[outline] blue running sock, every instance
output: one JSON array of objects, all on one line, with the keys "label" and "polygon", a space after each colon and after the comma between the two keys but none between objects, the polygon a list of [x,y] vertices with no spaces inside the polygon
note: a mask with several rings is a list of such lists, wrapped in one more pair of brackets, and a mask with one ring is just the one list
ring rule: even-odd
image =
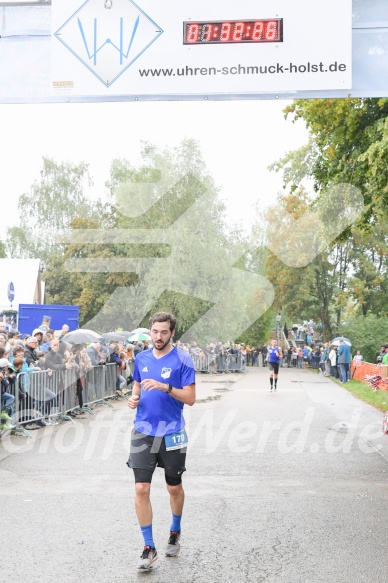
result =
[{"label": "blue running sock", "polygon": [[172,521],[170,529],[170,531],[177,532],[179,532],[181,529],[181,516],[183,515],[175,515],[173,512],[172,515]]},{"label": "blue running sock", "polygon": [[140,527],[144,540],[144,544],[145,546],[149,546],[154,548],[155,546],[153,539],[152,526],[152,524],[149,525]]}]

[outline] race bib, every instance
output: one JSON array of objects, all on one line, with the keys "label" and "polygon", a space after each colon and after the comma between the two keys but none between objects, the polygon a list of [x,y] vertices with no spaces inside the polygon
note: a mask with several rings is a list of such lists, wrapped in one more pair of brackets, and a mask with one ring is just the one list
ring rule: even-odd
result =
[{"label": "race bib", "polygon": [[188,437],[185,428],[177,432],[170,434],[164,436],[165,443],[166,447],[166,451],[176,450],[177,449],[181,449],[187,446],[188,442]]}]

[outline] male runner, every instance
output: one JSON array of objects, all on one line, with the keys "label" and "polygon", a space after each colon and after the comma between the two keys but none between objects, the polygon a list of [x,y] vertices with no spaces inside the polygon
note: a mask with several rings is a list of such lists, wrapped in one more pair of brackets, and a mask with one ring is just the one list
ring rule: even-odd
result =
[{"label": "male runner", "polygon": [[271,340],[271,344],[268,348],[267,356],[268,366],[270,373],[270,392],[277,391],[277,385],[279,366],[279,362],[282,357],[282,351],[281,347],[277,346],[277,340]]},{"label": "male runner", "polygon": [[195,373],[193,361],[187,353],[173,346],[171,342],[175,332],[176,320],[173,315],[160,311],[150,318],[150,330],[153,347],[136,355],[133,377],[134,381],[132,395],[128,402],[130,409],[137,409],[131,439],[131,445],[128,466],[133,469],[135,480],[135,508],[144,540],[144,548],[138,566],[139,571],[149,571],[157,559],[157,555],[152,530],[152,509],[150,501],[150,489],[152,476],[156,466],[164,468],[167,489],[170,495],[170,504],[172,512],[172,520],[166,552],[166,556],[174,556],[178,554],[180,547],[181,518],[184,501],[184,491],[182,485],[182,475],[185,470],[187,443],[183,413],[184,404],[193,405],[195,401]]}]

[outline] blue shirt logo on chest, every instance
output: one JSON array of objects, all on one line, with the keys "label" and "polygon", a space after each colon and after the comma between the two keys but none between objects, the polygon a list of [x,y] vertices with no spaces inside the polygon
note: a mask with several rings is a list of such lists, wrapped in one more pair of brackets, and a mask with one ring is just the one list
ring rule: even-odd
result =
[{"label": "blue shirt logo on chest", "polygon": [[172,370],[171,368],[163,367],[161,371],[161,377],[164,379],[169,379],[171,375]]}]

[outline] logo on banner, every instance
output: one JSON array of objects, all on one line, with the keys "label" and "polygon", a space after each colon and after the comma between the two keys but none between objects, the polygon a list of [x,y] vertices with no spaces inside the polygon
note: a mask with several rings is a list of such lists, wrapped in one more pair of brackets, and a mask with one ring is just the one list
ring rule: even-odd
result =
[{"label": "logo on banner", "polygon": [[108,88],[148,49],[164,31],[138,6],[131,0],[87,0],[53,35],[64,44],[67,49]]}]

